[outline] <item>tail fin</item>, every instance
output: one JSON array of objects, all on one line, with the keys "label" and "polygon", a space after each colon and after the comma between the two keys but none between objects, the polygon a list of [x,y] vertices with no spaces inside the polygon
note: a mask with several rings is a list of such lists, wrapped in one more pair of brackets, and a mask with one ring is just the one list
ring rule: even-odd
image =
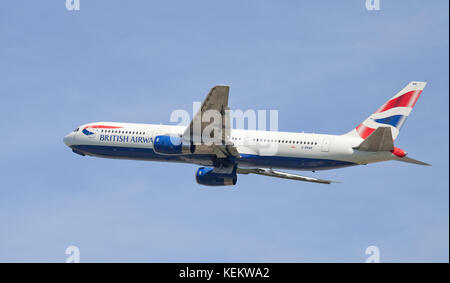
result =
[{"label": "tail fin", "polygon": [[365,139],[374,131],[379,127],[390,127],[392,131],[392,136],[394,140],[396,139],[402,126],[405,122],[426,85],[426,82],[411,82],[404,88],[379,108],[376,112],[371,115],[354,129],[344,135],[359,137]]}]

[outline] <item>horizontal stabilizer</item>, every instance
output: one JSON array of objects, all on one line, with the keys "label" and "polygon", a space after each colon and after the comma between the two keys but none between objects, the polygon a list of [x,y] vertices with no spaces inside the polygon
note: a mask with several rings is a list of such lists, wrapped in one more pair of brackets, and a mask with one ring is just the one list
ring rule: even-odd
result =
[{"label": "horizontal stabilizer", "polygon": [[255,174],[273,177],[302,181],[319,183],[326,184],[337,183],[339,182],[328,180],[320,179],[309,177],[294,174],[263,168],[251,168],[247,169],[243,168],[238,168],[236,173],[243,174]]},{"label": "horizontal stabilizer", "polygon": [[394,160],[410,163],[417,164],[419,165],[430,166],[432,165],[427,163],[411,158],[407,157],[403,157],[401,158],[397,158]]},{"label": "horizontal stabilizer", "polygon": [[378,127],[375,131],[368,136],[360,145],[354,148],[360,151],[374,152],[383,151],[390,151],[394,150],[393,139],[391,129],[390,127]]}]

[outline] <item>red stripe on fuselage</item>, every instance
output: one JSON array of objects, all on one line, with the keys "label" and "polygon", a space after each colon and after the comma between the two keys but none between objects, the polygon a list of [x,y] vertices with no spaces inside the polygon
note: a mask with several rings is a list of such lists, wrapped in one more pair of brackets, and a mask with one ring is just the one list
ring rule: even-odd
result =
[{"label": "red stripe on fuselage", "polygon": [[357,131],[361,138],[366,139],[375,129],[368,127],[363,124],[361,124],[356,127],[356,131]]},{"label": "red stripe on fuselage", "polygon": [[114,129],[121,128],[123,127],[113,126],[107,126],[101,125],[97,125],[95,126],[91,126],[91,128],[95,128],[108,129]]},{"label": "red stripe on fuselage", "polygon": [[96,125],[92,126],[87,126],[83,129],[92,128],[108,129],[114,129],[121,128],[123,127],[112,126]]},{"label": "red stripe on fuselage", "polygon": [[396,107],[414,107],[414,106],[418,99],[422,91],[423,90],[414,90],[416,91],[411,91],[404,94],[387,102],[374,113],[378,113],[383,112],[385,111]]}]

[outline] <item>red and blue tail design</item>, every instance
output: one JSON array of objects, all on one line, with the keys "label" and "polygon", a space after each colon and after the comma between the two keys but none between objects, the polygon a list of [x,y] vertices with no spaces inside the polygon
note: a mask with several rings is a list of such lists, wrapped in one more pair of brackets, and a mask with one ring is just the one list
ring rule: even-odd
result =
[{"label": "red and blue tail design", "polygon": [[373,131],[379,127],[390,127],[392,131],[392,136],[395,141],[401,128],[410,114],[413,108],[427,83],[425,82],[410,82],[409,84],[393,97],[384,104],[374,113],[365,120],[354,129],[345,135],[359,137],[366,139]]}]

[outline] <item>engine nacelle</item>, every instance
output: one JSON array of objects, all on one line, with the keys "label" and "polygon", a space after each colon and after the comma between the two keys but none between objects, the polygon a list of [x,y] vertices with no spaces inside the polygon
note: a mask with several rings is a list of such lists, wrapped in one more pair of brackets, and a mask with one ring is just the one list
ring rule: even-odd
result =
[{"label": "engine nacelle", "polygon": [[222,186],[235,185],[237,181],[237,175],[235,171],[235,170],[231,173],[226,174],[220,173],[216,173],[212,172],[213,168],[200,167],[197,171],[196,174],[196,180],[198,184],[209,186]]},{"label": "engine nacelle", "polygon": [[175,136],[162,135],[160,136],[156,136],[154,142],[153,146],[156,153],[166,155],[175,155],[192,154],[195,150],[195,146],[190,144],[183,144],[182,138]]}]

